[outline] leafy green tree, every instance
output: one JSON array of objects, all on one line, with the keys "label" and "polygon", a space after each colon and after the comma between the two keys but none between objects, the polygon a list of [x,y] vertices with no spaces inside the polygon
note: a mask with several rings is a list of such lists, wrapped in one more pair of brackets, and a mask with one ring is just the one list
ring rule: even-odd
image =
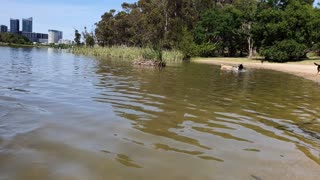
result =
[{"label": "leafy green tree", "polygon": [[232,6],[229,5],[221,8],[213,8],[204,13],[200,20],[198,25],[195,30],[195,41],[199,44],[214,44],[218,49],[220,55],[229,56],[235,56],[241,48],[242,43],[238,43],[240,42],[242,37],[237,31],[241,26],[241,16],[240,11],[236,9]]},{"label": "leafy green tree", "polygon": [[247,42],[246,41],[247,45],[248,56],[249,58],[253,56],[254,50],[254,42],[252,30],[252,27],[255,22],[255,19],[257,11],[257,6],[258,4],[256,0],[235,0],[235,7],[240,11],[241,15],[241,28],[239,29],[239,33],[240,33],[246,38]]},{"label": "leafy green tree", "polygon": [[0,42],[16,44],[32,44],[32,42],[26,37],[18,34],[14,34],[6,32],[7,33],[0,33]]},{"label": "leafy green tree", "polygon": [[272,60],[279,62],[285,62],[289,60],[298,60],[302,57],[304,57],[305,53],[306,46],[295,41],[296,40],[289,39],[291,40],[285,40],[278,42],[277,42],[272,46],[261,50],[261,54],[267,59]]},{"label": "leafy green tree", "polygon": [[[103,46],[123,45],[127,46],[150,47],[158,54],[158,59],[161,59],[163,49],[180,49],[187,57],[195,55],[206,56],[242,56],[247,55],[251,57],[255,49],[260,53],[265,55],[268,59],[276,61],[279,56],[282,62],[286,58],[301,59],[306,53],[312,50],[320,51],[320,20],[319,9],[312,7],[313,0],[191,0],[139,0],[135,3],[123,3],[121,11],[117,12],[112,9],[101,16],[101,20],[96,24],[95,37],[98,43]],[[279,49],[287,54],[278,56],[271,53],[280,54],[278,50]]]},{"label": "leafy green tree", "polygon": [[198,55],[196,44],[195,44],[192,33],[185,27],[182,32],[182,37],[183,37],[181,41],[179,41],[179,45],[178,46],[180,50],[181,50],[184,55],[185,58],[188,59],[193,56]]},{"label": "leafy green tree", "polygon": [[[315,24],[311,24],[313,23],[316,16],[315,10],[312,6],[309,1],[296,0],[284,1],[280,8],[271,7],[262,9],[257,15],[257,22],[254,29],[255,33],[255,38],[259,40],[259,47],[261,50],[262,55],[265,55],[267,59],[274,61],[286,61],[292,59],[290,58],[299,59],[305,57],[307,52],[312,49],[312,44],[313,40],[312,33],[313,35],[315,30],[314,28]],[[281,58],[279,58],[279,51],[281,51]],[[283,55],[284,52],[287,55]]]}]

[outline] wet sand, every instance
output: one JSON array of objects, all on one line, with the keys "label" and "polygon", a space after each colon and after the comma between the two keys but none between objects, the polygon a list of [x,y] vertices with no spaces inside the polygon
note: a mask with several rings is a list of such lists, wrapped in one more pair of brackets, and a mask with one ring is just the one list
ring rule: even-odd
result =
[{"label": "wet sand", "polygon": [[237,65],[241,63],[247,68],[263,69],[267,69],[284,72],[287,73],[302,77],[306,79],[311,80],[319,84],[320,84],[320,72],[318,76],[317,73],[317,67],[312,63],[316,62],[320,65],[319,60],[309,60],[300,62],[280,63],[263,62],[256,60],[251,60],[244,58],[197,58],[199,59],[194,59],[193,62],[200,63],[212,64],[219,65],[223,64],[232,65]]}]

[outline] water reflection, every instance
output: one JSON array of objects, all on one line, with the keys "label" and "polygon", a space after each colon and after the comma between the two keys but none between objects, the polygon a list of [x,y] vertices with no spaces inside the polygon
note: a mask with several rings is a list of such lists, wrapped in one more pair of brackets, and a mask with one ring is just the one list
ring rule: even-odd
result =
[{"label": "water reflection", "polygon": [[26,49],[0,48],[0,130],[0,178],[9,179],[165,179],[245,179],[255,178],[266,179],[292,178],[317,179],[320,175],[320,165],[319,158],[320,142],[319,135],[320,127],[318,85],[293,76],[272,71],[252,70],[242,73],[220,72],[219,67],[195,64],[186,64],[169,66],[164,69],[141,68],[133,67],[125,61],[96,59],[69,54],[60,50],[37,48]]},{"label": "water reflection", "polygon": [[[96,86],[102,89],[100,96],[93,98],[97,101],[112,104],[115,112],[120,116],[132,121],[132,127],[140,131],[156,136],[168,138],[167,144],[160,144],[156,142],[149,142],[155,144],[155,149],[164,149],[194,155],[205,153],[212,153],[217,146],[222,144],[215,144],[211,142],[222,142],[226,144],[237,144],[239,148],[249,151],[262,151],[251,148],[253,144],[260,144],[261,138],[266,139],[270,138],[295,144],[297,148],[304,147],[303,153],[319,164],[318,154],[320,150],[319,131],[320,120],[316,113],[319,109],[319,98],[315,100],[312,95],[315,91],[312,83],[307,83],[303,86],[297,86],[297,81],[302,81],[298,78],[271,71],[265,71],[257,73],[253,70],[243,73],[220,72],[217,67],[209,67],[205,65],[186,64],[180,68],[170,67],[160,72],[156,69],[144,69],[124,68],[114,69],[114,65],[107,61],[101,61],[97,73],[104,75]],[[188,151],[177,148],[173,148],[168,145],[176,142],[184,143],[193,146],[194,150]],[[206,140],[209,136],[211,140],[210,144]],[[275,76],[272,78],[265,78],[269,76]]]}]

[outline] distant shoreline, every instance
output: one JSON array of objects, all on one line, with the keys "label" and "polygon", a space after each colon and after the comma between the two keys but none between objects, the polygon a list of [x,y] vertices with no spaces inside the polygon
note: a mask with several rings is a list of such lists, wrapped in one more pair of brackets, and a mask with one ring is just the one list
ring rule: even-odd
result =
[{"label": "distant shoreline", "polygon": [[[48,45],[34,44],[22,44],[8,43],[0,42],[0,47],[16,47],[20,48],[18,47],[23,48],[35,48],[33,47],[40,48],[59,48],[63,47],[63,45],[61,46],[57,45],[53,46]],[[64,49],[68,49],[69,47],[65,48],[61,48]]]},{"label": "distant shoreline", "polygon": [[7,47],[39,47],[39,46],[28,44],[20,44],[8,43],[0,42],[0,46]]},{"label": "distant shoreline", "polygon": [[242,64],[246,67],[248,68],[263,69],[267,69],[284,72],[287,73],[301,77],[315,82],[319,84],[320,84],[320,74],[316,76],[317,72],[317,67],[312,63],[316,62],[320,64],[320,59],[310,59],[298,62],[278,63],[273,63],[267,62],[261,63],[261,61],[257,60],[253,60],[246,58],[194,58],[190,61],[197,63],[212,64],[217,65],[226,64],[233,65]]}]

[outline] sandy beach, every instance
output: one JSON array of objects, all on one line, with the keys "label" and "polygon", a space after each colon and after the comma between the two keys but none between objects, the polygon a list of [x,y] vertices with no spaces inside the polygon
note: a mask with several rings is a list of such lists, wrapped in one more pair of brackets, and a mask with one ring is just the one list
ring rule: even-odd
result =
[{"label": "sandy beach", "polygon": [[302,77],[306,79],[311,80],[319,84],[320,84],[320,72],[318,76],[317,74],[317,67],[312,63],[316,62],[320,65],[320,60],[307,60],[298,62],[280,63],[275,63],[267,62],[261,63],[261,61],[259,60],[252,60],[245,58],[196,58],[191,61],[193,62],[219,65],[223,64],[230,65],[234,65],[243,64],[246,68],[267,69],[284,72],[287,73]]}]

